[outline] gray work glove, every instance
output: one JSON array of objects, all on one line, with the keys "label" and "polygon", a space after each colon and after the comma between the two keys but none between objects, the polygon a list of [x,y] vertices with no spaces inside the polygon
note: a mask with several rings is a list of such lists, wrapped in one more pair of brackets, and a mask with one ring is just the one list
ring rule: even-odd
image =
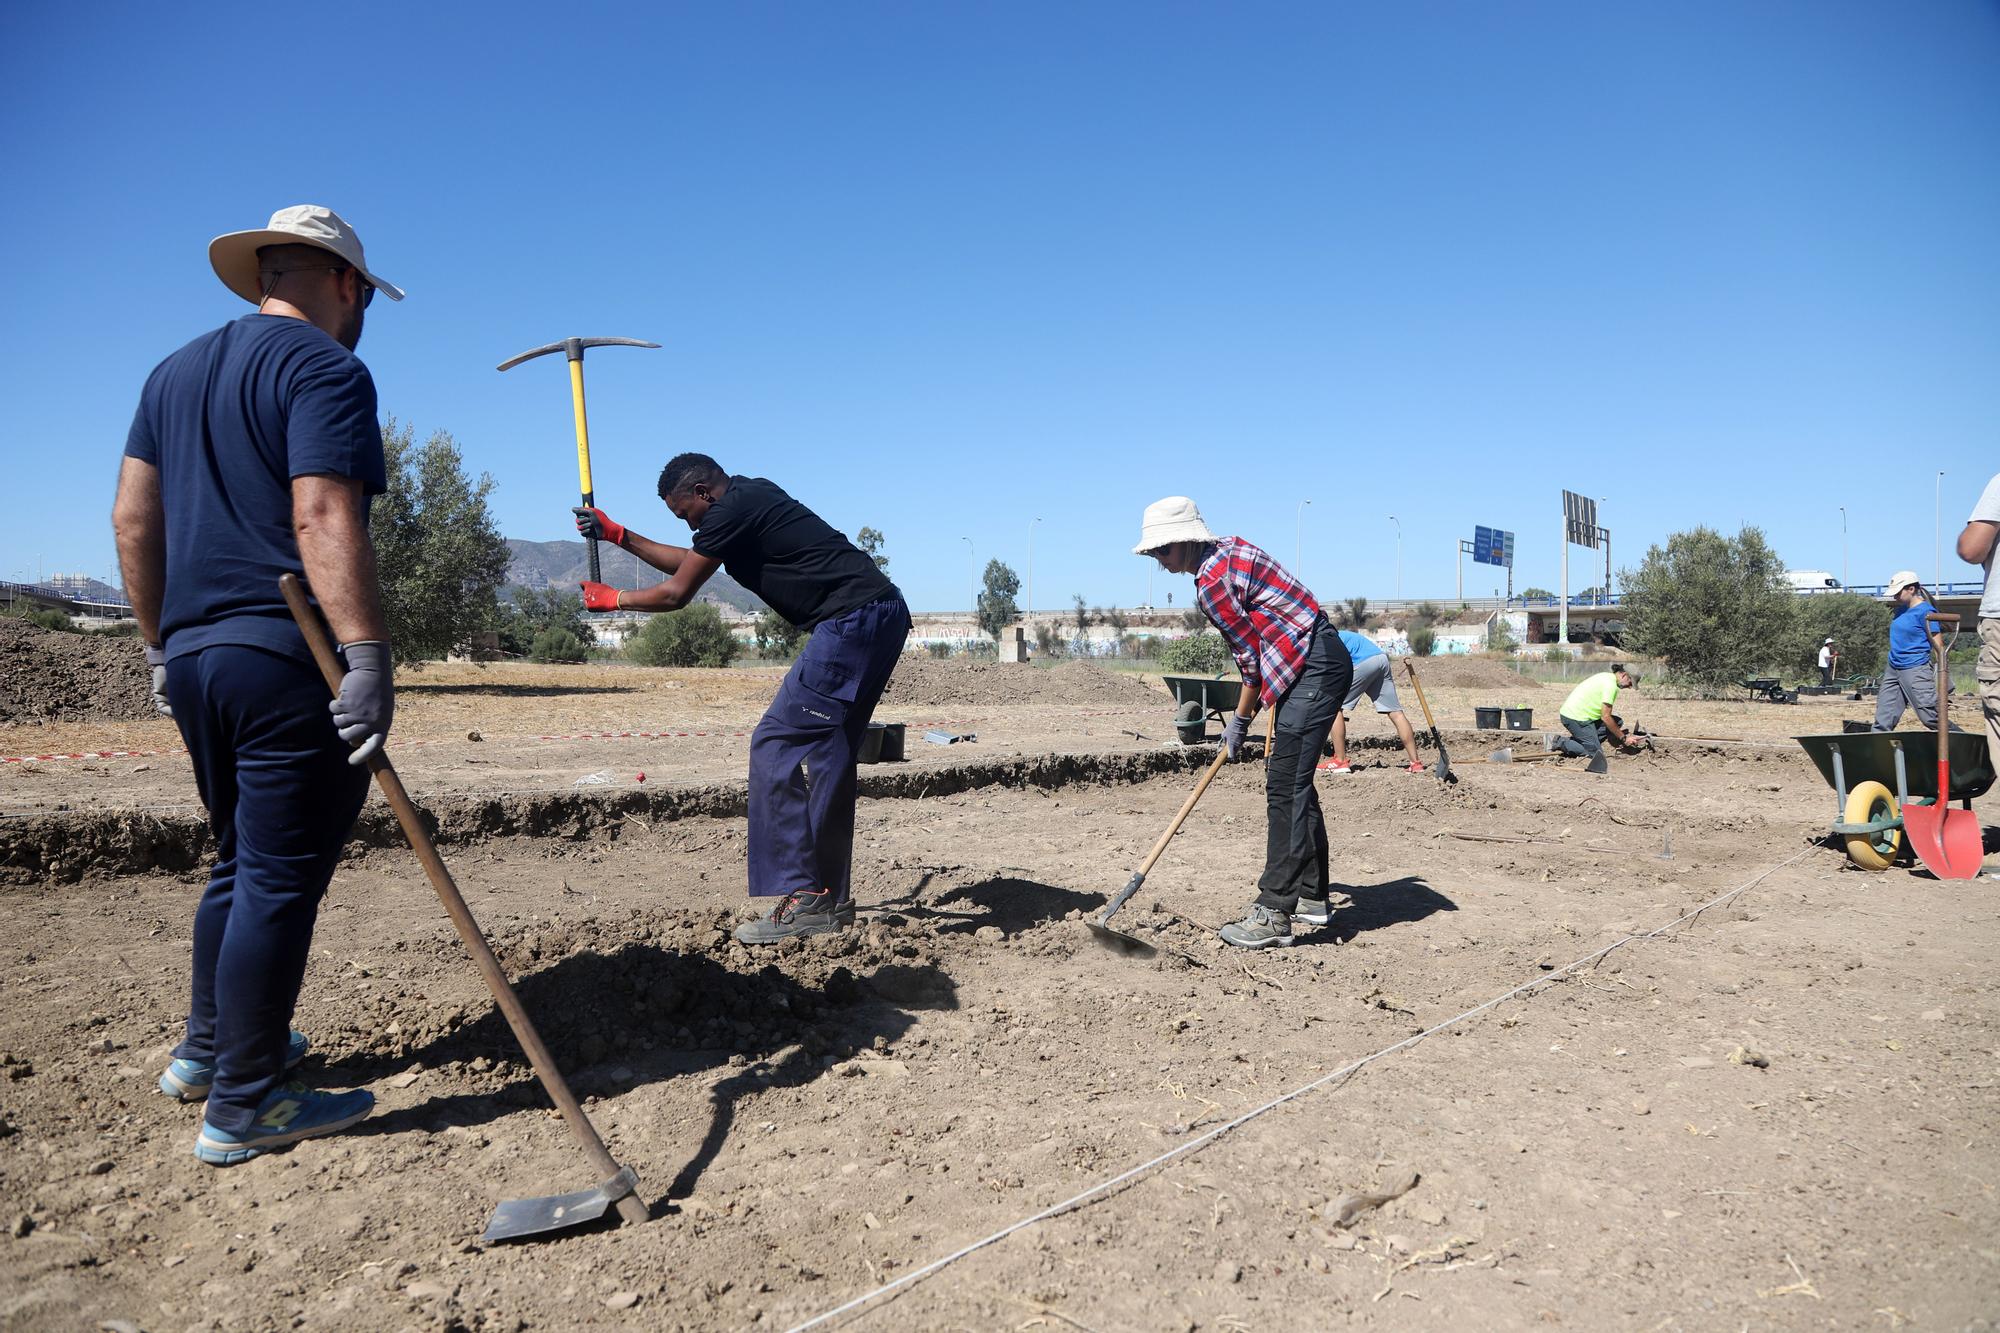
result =
[{"label": "gray work glove", "polygon": [[341,739],[357,747],[347,761],[358,766],[382,748],[394,713],[394,689],[390,646],[384,641],[364,641],[342,645],[341,651],[348,664],[337,696],[329,705],[334,724]]},{"label": "gray work glove", "polygon": [[1239,713],[1232,712],[1226,720],[1223,732],[1223,741],[1229,760],[1234,763],[1239,757],[1240,749],[1245,738],[1250,720]]},{"label": "gray work glove", "polygon": [[153,704],[159,714],[171,718],[173,713],[167,694],[167,680],[166,657],[162,646],[144,644],[144,655],[151,674],[151,695]]}]

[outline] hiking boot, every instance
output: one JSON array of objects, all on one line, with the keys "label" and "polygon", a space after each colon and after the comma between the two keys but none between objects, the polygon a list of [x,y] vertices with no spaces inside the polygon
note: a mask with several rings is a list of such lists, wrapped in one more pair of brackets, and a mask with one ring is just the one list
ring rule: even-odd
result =
[{"label": "hiking boot", "polygon": [[1221,938],[1227,943],[1240,948],[1255,949],[1290,946],[1294,939],[1289,915],[1260,905],[1253,905],[1245,919],[1222,926],[1219,932]]},{"label": "hiking boot", "polygon": [[1318,771],[1336,775],[1344,775],[1351,774],[1353,770],[1350,764],[1339,760],[1327,760],[1317,766]]},{"label": "hiking boot", "polygon": [[196,1158],[213,1166],[230,1166],[245,1162],[275,1148],[308,1138],[338,1133],[363,1119],[373,1110],[374,1096],[365,1090],[330,1093],[312,1090],[296,1083],[279,1087],[264,1098],[250,1127],[241,1133],[220,1130],[204,1121],[194,1149]]},{"label": "hiking boot", "polygon": [[1331,923],[1333,910],[1329,898],[1313,898],[1301,895],[1291,913],[1293,921],[1315,926],[1324,926]]},{"label": "hiking boot", "polygon": [[743,923],[736,928],[734,935],[739,942],[749,945],[776,943],[791,937],[821,935],[846,929],[854,923],[854,907],[851,900],[835,904],[831,889],[817,892],[794,892],[783,897],[767,917]]},{"label": "hiking boot", "polygon": [[[216,1070],[215,1062],[178,1058],[171,1061],[157,1084],[161,1092],[182,1102],[198,1102],[206,1099],[210,1093]],[[309,1038],[293,1029],[289,1036],[282,1068],[289,1072],[302,1061],[310,1049]]]}]

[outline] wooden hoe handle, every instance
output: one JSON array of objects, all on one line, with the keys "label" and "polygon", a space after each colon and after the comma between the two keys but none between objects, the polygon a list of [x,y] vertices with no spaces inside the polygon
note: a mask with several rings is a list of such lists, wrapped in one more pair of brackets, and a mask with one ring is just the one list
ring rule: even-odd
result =
[{"label": "wooden hoe handle", "polygon": [[[518,998],[424,826],[421,815],[382,748],[377,750],[366,762],[497,1004],[544,1086],[602,1180],[609,1181],[621,1171],[566,1082]],[[297,576],[287,572],[280,579],[281,590],[331,691],[337,695],[344,674],[324,621]],[[621,1219],[635,1225],[649,1220],[649,1208],[635,1193],[628,1193],[616,1201]]]}]

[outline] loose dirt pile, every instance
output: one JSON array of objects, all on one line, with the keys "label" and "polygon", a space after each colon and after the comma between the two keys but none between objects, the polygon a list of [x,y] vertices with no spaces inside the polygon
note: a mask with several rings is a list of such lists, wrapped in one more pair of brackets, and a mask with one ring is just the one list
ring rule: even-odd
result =
[{"label": "loose dirt pile", "polygon": [[1066,662],[1051,667],[906,656],[898,664],[883,699],[889,704],[930,706],[1024,704],[1058,705],[1164,703],[1165,695],[1138,678],[1084,662]]},{"label": "loose dirt pile", "polygon": [[47,630],[13,617],[0,617],[0,721],[107,719],[136,720],[153,715],[150,693],[150,676],[137,641]]},{"label": "loose dirt pile", "polygon": [[[1541,684],[1493,660],[1463,656],[1446,656],[1417,659],[1418,678],[1427,689],[1445,686],[1532,695],[1541,692]],[[1399,686],[1408,678],[1398,660],[1395,670]],[[1505,704],[1508,700],[1497,692],[1494,704]]]}]

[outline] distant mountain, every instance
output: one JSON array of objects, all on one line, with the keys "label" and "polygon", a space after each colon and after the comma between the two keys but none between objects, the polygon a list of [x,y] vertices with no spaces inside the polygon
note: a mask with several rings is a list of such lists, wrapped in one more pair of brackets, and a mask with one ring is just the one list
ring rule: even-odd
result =
[{"label": "distant mountain", "polygon": [[[507,586],[534,588],[561,587],[572,590],[588,576],[588,557],[583,540],[532,541],[506,539],[512,557],[506,572]],[[652,586],[666,577],[646,565],[638,565],[639,580],[635,582],[633,556],[615,547],[600,542],[600,566],[605,582],[617,587]],[[719,570],[702,588],[703,595],[753,615],[765,609],[763,603],[724,572]]]}]

